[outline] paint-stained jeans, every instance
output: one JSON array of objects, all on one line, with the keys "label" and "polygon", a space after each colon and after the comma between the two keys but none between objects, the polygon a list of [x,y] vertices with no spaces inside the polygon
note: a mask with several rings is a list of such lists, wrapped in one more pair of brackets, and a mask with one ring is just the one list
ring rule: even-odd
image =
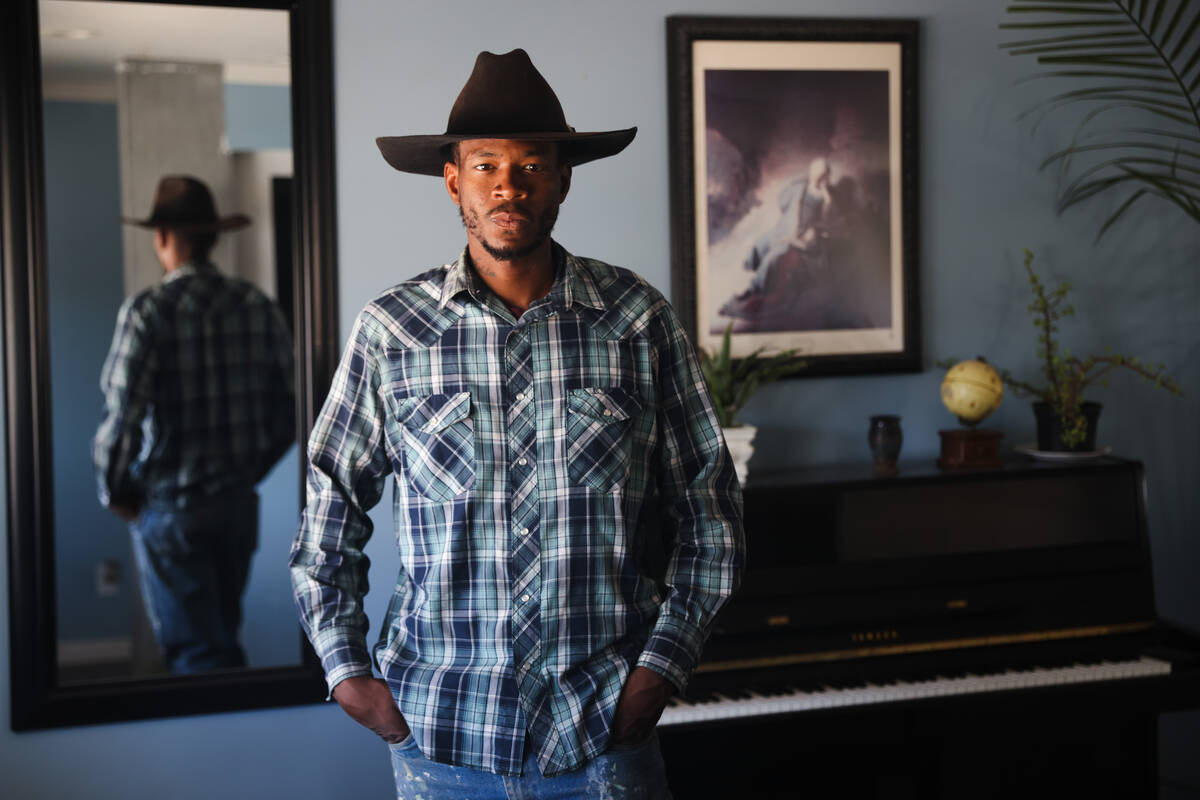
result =
[{"label": "paint-stained jeans", "polygon": [[656,732],[645,742],[639,745],[610,749],[579,769],[547,778],[542,777],[532,752],[526,752],[522,776],[506,776],[430,761],[422,756],[411,734],[399,744],[389,746],[396,783],[398,800],[459,800],[466,798],[473,800],[671,800]]}]

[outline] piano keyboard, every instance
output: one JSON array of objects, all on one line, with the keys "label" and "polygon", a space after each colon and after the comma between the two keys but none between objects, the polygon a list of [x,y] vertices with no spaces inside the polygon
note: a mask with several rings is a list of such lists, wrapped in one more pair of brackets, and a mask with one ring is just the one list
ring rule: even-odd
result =
[{"label": "piano keyboard", "polygon": [[775,692],[757,692],[749,690],[713,694],[699,702],[673,698],[660,719],[659,725],[674,725],[729,718],[780,714],[800,711],[893,702],[917,699],[1058,685],[1167,675],[1171,670],[1171,663],[1149,657],[1134,660],[1102,662],[1095,664],[1007,671],[983,675],[972,674],[915,681],[898,681],[845,688],[823,687],[811,691],[791,688]]}]

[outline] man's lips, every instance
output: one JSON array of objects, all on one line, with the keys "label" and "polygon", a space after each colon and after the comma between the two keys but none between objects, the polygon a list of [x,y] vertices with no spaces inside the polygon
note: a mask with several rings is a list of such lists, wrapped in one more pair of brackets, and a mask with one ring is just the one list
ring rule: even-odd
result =
[{"label": "man's lips", "polygon": [[515,229],[524,226],[531,222],[531,216],[521,211],[513,209],[498,210],[490,213],[489,218],[493,224],[503,229]]}]

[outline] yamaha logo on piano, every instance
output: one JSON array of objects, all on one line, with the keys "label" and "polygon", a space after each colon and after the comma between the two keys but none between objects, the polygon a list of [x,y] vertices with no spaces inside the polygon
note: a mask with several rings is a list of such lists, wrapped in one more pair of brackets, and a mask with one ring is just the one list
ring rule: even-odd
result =
[{"label": "yamaha logo on piano", "polygon": [[872,642],[893,641],[899,639],[899,633],[895,630],[878,630],[850,634],[851,641],[856,642]]}]

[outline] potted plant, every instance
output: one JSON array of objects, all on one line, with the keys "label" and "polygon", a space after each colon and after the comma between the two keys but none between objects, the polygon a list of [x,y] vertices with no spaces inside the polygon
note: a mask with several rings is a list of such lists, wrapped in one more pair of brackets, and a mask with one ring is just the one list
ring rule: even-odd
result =
[{"label": "potted plant", "polygon": [[1095,431],[1101,404],[1085,400],[1085,390],[1097,382],[1106,385],[1109,373],[1119,368],[1131,371],[1148,383],[1177,395],[1183,394],[1176,382],[1167,376],[1163,365],[1149,365],[1129,356],[1108,352],[1103,355],[1076,356],[1060,346],[1056,337],[1059,320],[1074,315],[1074,308],[1065,301],[1071,286],[1066,281],[1051,291],[1047,290],[1032,267],[1033,253],[1024,250],[1024,264],[1034,297],[1033,303],[1028,307],[1038,328],[1038,349],[1045,384],[1037,385],[1018,380],[1005,370],[1000,370],[1000,378],[1019,396],[1032,396],[1038,399],[1033,405],[1038,429],[1038,449],[1044,451],[1095,451]]},{"label": "potted plant", "polygon": [[1194,221],[1200,222],[1200,185],[1194,177],[1200,165],[1200,94],[1197,90],[1196,66],[1200,59],[1200,5],[1193,3],[1139,3],[1128,0],[1019,0],[1006,8],[1013,21],[1000,25],[1004,29],[1026,32],[1031,36],[999,45],[1013,56],[1034,56],[1042,70],[1039,76],[1069,83],[1026,112],[1047,115],[1069,106],[1078,124],[1070,142],[1044,160],[1042,167],[1059,166],[1065,181],[1059,200],[1060,211],[1102,193],[1116,193],[1124,197],[1100,227],[1098,239],[1143,197],[1156,196],[1176,206]]},{"label": "potted plant", "polygon": [[758,348],[747,356],[736,359],[731,356],[732,322],[724,331],[721,347],[715,354],[701,349],[699,355],[702,370],[740,482],[745,484],[748,473],[748,461],[753,452],[753,442],[757,428],[737,422],[736,415],[761,386],[797,372],[807,366],[807,362],[798,358],[794,348],[769,356],[763,356],[765,348]]}]

